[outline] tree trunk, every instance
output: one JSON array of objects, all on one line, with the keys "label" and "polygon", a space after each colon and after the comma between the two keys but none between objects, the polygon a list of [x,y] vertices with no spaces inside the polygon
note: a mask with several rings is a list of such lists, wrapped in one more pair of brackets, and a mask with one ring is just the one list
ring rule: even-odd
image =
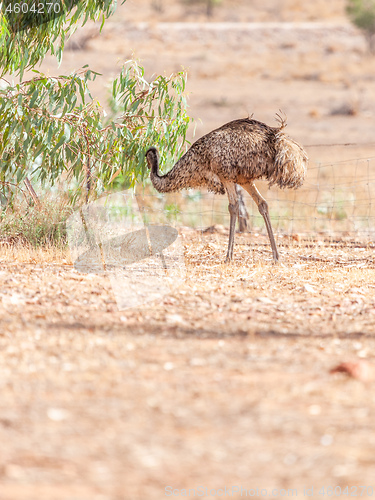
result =
[{"label": "tree trunk", "polygon": [[24,183],[29,192],[29,193],[33,200],[36,206],[40,207],[41,205],[41,204],[37,195],[31,184],[30,180],[26,177],[24,181]]}]

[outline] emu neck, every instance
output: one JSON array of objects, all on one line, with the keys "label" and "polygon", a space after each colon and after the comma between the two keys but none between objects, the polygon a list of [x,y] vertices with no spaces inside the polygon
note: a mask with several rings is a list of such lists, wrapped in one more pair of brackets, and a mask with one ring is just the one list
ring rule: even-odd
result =
[{"label": "emu neck", "polygon": [[151,177],[156,177],[160,178],[159,171],[159,163],[157,159],[155,158],[154,162],[152,163],[151,170]]},{"label": "emu neck", "polygon": [[184,187],[183,176],[180,171],[183,170],[183,163],[181,158],[168,173],[164,175],[160,175],[159,170],[159,166],[158,161],[159,160],[155,159],[151,167],[151,171],[150,178],[153,185],[156,190],[160,192],[172,192],[177,191]]},{"label": "emu neck", "polygon": [[150,174],[151,181],[155,189],[159,192],[167,192],[169,191],[168,187],[169,187],[167,178],[168,174],[164,176],[160,176],[159,169],[159,164],[158,159],[155,158],[155,159],[151,167],[151,176]]}]

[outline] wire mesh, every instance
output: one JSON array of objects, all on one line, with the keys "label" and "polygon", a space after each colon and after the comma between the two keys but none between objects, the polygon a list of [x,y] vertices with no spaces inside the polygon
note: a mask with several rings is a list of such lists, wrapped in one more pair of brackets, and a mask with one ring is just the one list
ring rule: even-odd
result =
[{"label": "wire mesh", "polygon": [[[291,235],[297,233],[308,236],[313,236],[319,233],[327,236],[354,235],[373,238],[375,233],[375,207],[373,201],[375,197],[375,158],[361,158],[331,163],[310,163],[304,185],[296,190],[282,190],[276,187],[268,188],[267,182],[261,181],[255,183],[267,201],[273,228],[277,235]],[[201,230],[216,225],[229,226],[228,200],[226,196],[213,194],[206,191],[186,190],[178,193],[160,194],[152,190],[144,190],[137,194],[145,205],[156,207],[165,213],[171,222]],[[248,194],[244,192],[244,198],[249,214],[248,228],[250,232],[265,232],[264,222],[256,206]]]}]

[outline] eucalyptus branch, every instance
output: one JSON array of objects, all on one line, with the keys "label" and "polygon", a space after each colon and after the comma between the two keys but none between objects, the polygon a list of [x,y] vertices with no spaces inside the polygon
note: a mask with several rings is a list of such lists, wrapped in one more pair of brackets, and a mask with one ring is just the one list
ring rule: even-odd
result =
[{"label": "eucalyptus branch", "polygon": [[1,181],[0,179],[0,184],[4,186],[11,186],[15,188],[21,192],[27,201],[27,196],[25,192],[18,184],[7,181]]},{"label": "eucalyptus branch", "polygon": [[[110,104],[111,113],[107,119],[99,102],[92,100],[88,103],[82,95],[88,93],[87,82],[90,76],[89,69],[77,78],[77,74],[48,78],[41,75],[17,87],[10,87],[0,92],[0,119],[3,125],[0,131],[0,159],[3,171],[3,178],[7,181],[13,178],[24,179],[32,164],[31,182],[34,175],[44,184],[58,181],[64,172],[78,180],[85,171],[87,193],[100,182],[100,190],[122,182],[132,186],[145,175],[144,152],[147,147],[157,144],[164,160],[170,160],[182,152],[189,120],[185,110],[186,102],[183,93],[185,75],[181,72],[168,78],[160,76],[148,84],[144,78],[144,70],[133,61],[124,67],[120,76],[114,83]],[[77,103],[80,94],[82,102]],[[64,82],[55,86],[56,81]]]}]

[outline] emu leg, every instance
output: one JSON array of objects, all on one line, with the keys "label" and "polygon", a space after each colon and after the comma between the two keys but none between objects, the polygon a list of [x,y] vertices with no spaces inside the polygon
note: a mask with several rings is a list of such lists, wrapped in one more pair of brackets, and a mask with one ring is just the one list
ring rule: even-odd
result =
[{"label": "emu leg", "polygon": [[229,201],[228,209],[230,214],[230,230],[229,235],[228,250],[225,262],[230,262],[233,257],[234,237],[235,233],[236,221],[238,214],[238,208],[239,208],[237,196],[235,186],[234,184],[230,184],[224,183],[226,189]]},{"label": "emu leg", "polygon": [[259,192],[254,183],[250,183],[242,186],[251,196],[257,205],[259,212],[263,216],[272,248],[273,258],[276,263],[279,259],[279,254],[277,249],[275,240],[273,232],[269,215],[268,206],[266,201]]},{"label": "emu leg", "polygon": [[238,198],[239,207],[238,214],[238,228],[240,233],[247,232],[247,221],[249,217],[243,197],[241,185],[240,187],[237,183],[235,187]]}]

